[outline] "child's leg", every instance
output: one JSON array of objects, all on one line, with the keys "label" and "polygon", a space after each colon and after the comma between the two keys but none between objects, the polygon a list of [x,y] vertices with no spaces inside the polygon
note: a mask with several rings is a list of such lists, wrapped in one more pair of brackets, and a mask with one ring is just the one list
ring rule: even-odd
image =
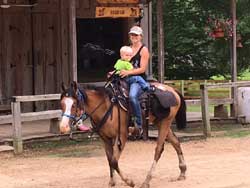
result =
[{"label": "child's leg", "polygon": [[130,76],[125,78],[126,82],[130,85],[133,83],[137,83],[137,78],[136,77],[138,76]]},{"label": "child's leg", "polygon": [[133,76],[136,77],[136,81],[141,87],[144,91],[148,91],[150,87],[149,83],[144,80],[141,76]]}]

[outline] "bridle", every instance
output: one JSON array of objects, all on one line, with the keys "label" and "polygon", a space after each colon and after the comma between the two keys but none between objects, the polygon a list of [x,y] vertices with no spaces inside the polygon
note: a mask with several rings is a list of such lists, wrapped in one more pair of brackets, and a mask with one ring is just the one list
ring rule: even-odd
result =
[{"label": "bridle", "polygon": [[[94,125],[94,127],[92,127],[94,131],[98,132],[100,128],[105,122],[113,107],[113,103],[111,100],[111,105],[110,107],[105,114],[98,126],[95,123],[91,118],[94,113],[98,110],[105,101],[107,97],[107,96],[103,98],[103,99],[88,115],[85,110],[85,101],[83,93],[78,89],[77,88],[76,96],[77,104],[78,104],[77,108],[81,108],[79,106],[79,104],[83,104],[83,108],[84,110],[79,117],[76,115],[68,114],[64,112],[62,115],[63,116],[67,117],[73,121],[70,124],[70,138],[72,138],[73,131],[77,128],[76,127],[77,123],[81,120],[84,121],[90,118],[92,125]],[[74,98],[71,93],[66,93],[65,97],[69,97],[70,96]]]},{"label": "bridle", "polygon": [[[66,93],[64,97],[72,97],[77,100],[77,108],[83,107],[81,108],[84,109],[79,118],[75,115],[64,113],[61,115],[67,117],[72,120],[71,124],[70,125],[70,139],[73,139],[73,130],[75,129],[77,122],[81,120],[84,121],[89,118],[90,118],[92,129],[91,136],[95,132],[98,134],[103,125],[104,125],[110,116],[112,117],[113,108],[116,104],[118,108],[118,143],[119,149],[121,149],[120,130],[121,124],[120,113],[119,100],[117,95],[115,93],[110,99],[110,95],[105,95],[103,99],[100,102],[90,113],[86,113],[85,108],[87,97],[86,93],[79,90],[81,89],[77,88],[76,93],[71,87],[70,90]],[[99,122],[95,122],[93,118],[92,118],[94,113],[104,104],[107,98],[109,98],[110,104],[110,105],[107,110],[104,114]]]},{"label": "bridle", "polygon": [[[68,114],[64,112],[63,111],[62,116],[69,117],[67,118],[72,119],[72,123],[71,124],[75,125],[76,123],[82,119],[86,120],[88,117],[87,113],[85,111],[85,107],[84,110],[81,114],[79,118],[78,119],[76,115]],[[79,105],[81,102],[84,106],[85,103],[84,102],[84,97],[81,91],[78,89],[76,93],[77,106],[77,108],[80,108]],[[71,93],[67,93],[66,92],[65,97],[70,97],[70,96],[74,98]]]}]

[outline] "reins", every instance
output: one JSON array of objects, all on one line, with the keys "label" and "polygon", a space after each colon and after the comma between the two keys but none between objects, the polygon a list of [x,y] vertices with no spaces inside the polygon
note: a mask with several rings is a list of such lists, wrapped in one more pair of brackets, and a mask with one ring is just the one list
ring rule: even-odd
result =
[{"label": "reins", "polygon": [[[64,114],[62,115],[68,117],[73,119],[73,120],[70,126],[71,127],[70,132],[70,139],[75,140],[73,137],[73,130],[75,126],[80,120],[84,121],[88,119],[89,118],[91,118],[91,122],[93,122],[92,118],[91,117],[101,105],[105,102],[106,98],[106,96],[93,110],[92,112],[88,114],[85,112],[84,111],[78,119],[77,120],[75,116]],[[94,132],[91,132],[93,133],[89,136],[92,136]],[[84,101],[79,101],[82,102],[83,102],[84,105]]]},{"label": "reins", "polygon": [[114,94],[110,100],[110,105],[98,124],[93,119],[92,117],[93,115],[101,106],[106,100],[108,96],[109,95],[105,95],[103,99],[90,113],[86,113],[85,110],[85,103],[84,98],[82,93],[78,88],[77,97],[77,101],[78,103],[82,103],[84,108],[84,111],[78,119],[77,116],[76,116],[69,114],[64,113],[61,115],[69,118],[73,120],[72,121],[70,125],[70,133],[69,138],[75,141],[77,141],[77,140],[73,138],[73,132],[75,128],[77,123],[81,120],[84,121],[89,118],[90,118],[92,126],[92,131],[90,137],[93,135],[94,132],[100,133],[99,132],[102,127],[106,122],[110,115],[112,119],[112,112],[114,105],[118,104],[117,105],[118,111],[118,137],[117,135],[118,141],[118,147],[120,151],[121,149],[121,142],[120,137],[121,127],[120,108],[118,102],[118,96],[116,96],[115,92]]}]

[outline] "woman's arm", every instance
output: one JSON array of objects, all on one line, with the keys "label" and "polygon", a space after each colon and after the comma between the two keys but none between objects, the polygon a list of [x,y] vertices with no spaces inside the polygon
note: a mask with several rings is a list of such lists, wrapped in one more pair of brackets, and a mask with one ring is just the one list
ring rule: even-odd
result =
[{"label": "woman's arm", "polygon": [[148,66],[149,60],[149,52],[147,47],[143,47],[140,53],[141,57],[140,63],[140,67],[139,68],[135,68],[131,70],[123,70],[120,72],[120,76],[123,77],[125,77],[131,75],[138,75],[146,72]]}]

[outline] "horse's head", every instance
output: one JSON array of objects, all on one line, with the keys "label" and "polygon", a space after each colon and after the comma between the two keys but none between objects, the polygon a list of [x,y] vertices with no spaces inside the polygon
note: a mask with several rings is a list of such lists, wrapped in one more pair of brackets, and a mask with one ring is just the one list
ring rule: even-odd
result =
[{"label": "horse's head", "polygon": [[72,82],[69,88],[65,88],[64,84],[62,84],[62,91],[61,98],[60,102],[62,111],[62,119],[60,123],[60,132],[63,133],[67,133],[70,131],[71,127],[71,126],[77,119],[77,117],[81,116],[82,113],[83,115],[84,107],[84,97],[81,91],[78,89],[77,84],[76,82]]}]

